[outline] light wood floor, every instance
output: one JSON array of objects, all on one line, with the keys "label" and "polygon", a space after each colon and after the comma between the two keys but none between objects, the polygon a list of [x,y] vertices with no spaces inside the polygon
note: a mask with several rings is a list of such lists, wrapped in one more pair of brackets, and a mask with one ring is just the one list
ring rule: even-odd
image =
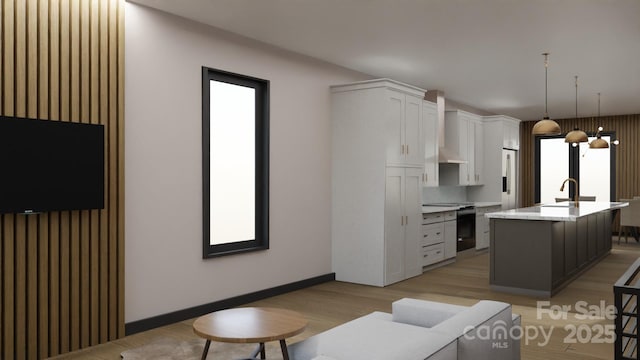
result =
[{"label": "light wood floor", "polygon": [[[583,324],[591,329],[594,324],[614,324],[612,319],[579,320],[575,318],[576,312],[567,313],[567,320],[554,320],[545,315],[541,319],[537,319],[537,298],[499,293],[489,290],[488,269],[489,255],[485,253],[460,259],[454,263],[428,272],[420,276],[383,288],[374,287],[338,282],[330,282],[256,302],[248,305],[281,307],[299,311],[309,319],[309,325],[305,332],[291,339],[289,343],[295,342],[317,333],[376,310],[390,312],[391,302],[404,297],[410,297],[470,306],[482,298],[507,302],[513,304],[513,311],[522,314],[522,326],[542,326],[546,332],[553,331],[549,341],[545,346],[538,346],[541,336],[527,344],[522,340],[522,359],[547,359],[572,360],[613,359],[613,343],[579,343],[569,344],[564,341],[568,333],[563,327],[570,324]],[[584,301],[590,305],[599,305],[602,300],[607,305],[613,304],[613,284],[640,255],[640,245],[634,241],[627,244],[615,245],[610,255],[549,300],[554,305],[569,305],[573,308],[577,301]],[[183,340],[197,338],[192,331],[192,319],[123,338],[112,342],[58,357],[54,359],[119,359],[122,351],[140,346],[162,336]]]}]

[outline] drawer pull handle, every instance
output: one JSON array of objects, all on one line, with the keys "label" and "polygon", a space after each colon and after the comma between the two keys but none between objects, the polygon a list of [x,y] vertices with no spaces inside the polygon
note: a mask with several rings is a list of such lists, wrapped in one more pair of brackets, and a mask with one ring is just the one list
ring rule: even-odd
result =
[{"label": "drawer pull handle", "polygon": [[428,254],[425,254],[424,256],[425,258],[428,257]]},{"label": "drawer pull handle", "polygon": [[442,251],[437,251],[436,254],[440,254],[441,252]]},{"label": "drawer pull handle", "polygon": [[435,234],[439,235],[442,233],[438,232]]}]

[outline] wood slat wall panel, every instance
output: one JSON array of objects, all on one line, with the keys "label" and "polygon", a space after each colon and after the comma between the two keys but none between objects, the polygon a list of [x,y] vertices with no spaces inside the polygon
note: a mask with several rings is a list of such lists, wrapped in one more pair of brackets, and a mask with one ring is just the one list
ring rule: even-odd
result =
[{"label": "wood slat wall panel", "polygon": [[[616,137],[620,140],[620,145],[615,148],[616,154],[615,166],[616,178],[616,188],[615,199],[628,198],[640,195],[640,156],[637,150],[640,145],[640,114],[608,116],[556,120],[564,133],[578,127],[588,132],[594,132],[598,126],[603,126],[606,131],[616,131]],[[535,121],[521,122],[520,136],[521,144],[521,178],[520,182],[521,190],[521,201],[524,206],[534,205],[535,176],[534,149],[535,143],[531,131]]]},{"label": "wood slat wall panel", "polygon": [[105,210],[53,212],[29,216],[9,214],[0,215],[0,359],[27,359],[43,358],[108,341],[124,335],[124,191],[123,94],[124,0],[0,0],[0,70],[0,115],[100,124],[105,124]]}]

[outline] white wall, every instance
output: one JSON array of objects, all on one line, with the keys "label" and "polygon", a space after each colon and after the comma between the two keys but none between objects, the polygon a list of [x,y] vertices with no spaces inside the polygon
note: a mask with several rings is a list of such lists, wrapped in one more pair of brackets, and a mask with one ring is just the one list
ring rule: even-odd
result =
[{"label": "white wall", "polygon": [[[127,2],[125,10],[125,221],[125,321],[130,322],[324,274],[331,273],[330,204],[330,110],[329,85],[364,80],[365,75],[284,51],[209,27]],[[271,80],[270,144],[270,249],[266,251],[202,260],[201,163],[201,65]]]}]

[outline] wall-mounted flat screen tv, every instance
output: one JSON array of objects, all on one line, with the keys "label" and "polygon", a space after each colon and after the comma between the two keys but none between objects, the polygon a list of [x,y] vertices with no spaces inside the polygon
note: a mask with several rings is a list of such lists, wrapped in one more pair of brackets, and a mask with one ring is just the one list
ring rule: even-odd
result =
[{"label": "wall-mounted flat screen tv", "polygon": [[8,117],[0,116],[0,213],[35,213],[51,211],[97,209],[104,209],[104,176],[105,172],[104,147],[104,125]]}]

